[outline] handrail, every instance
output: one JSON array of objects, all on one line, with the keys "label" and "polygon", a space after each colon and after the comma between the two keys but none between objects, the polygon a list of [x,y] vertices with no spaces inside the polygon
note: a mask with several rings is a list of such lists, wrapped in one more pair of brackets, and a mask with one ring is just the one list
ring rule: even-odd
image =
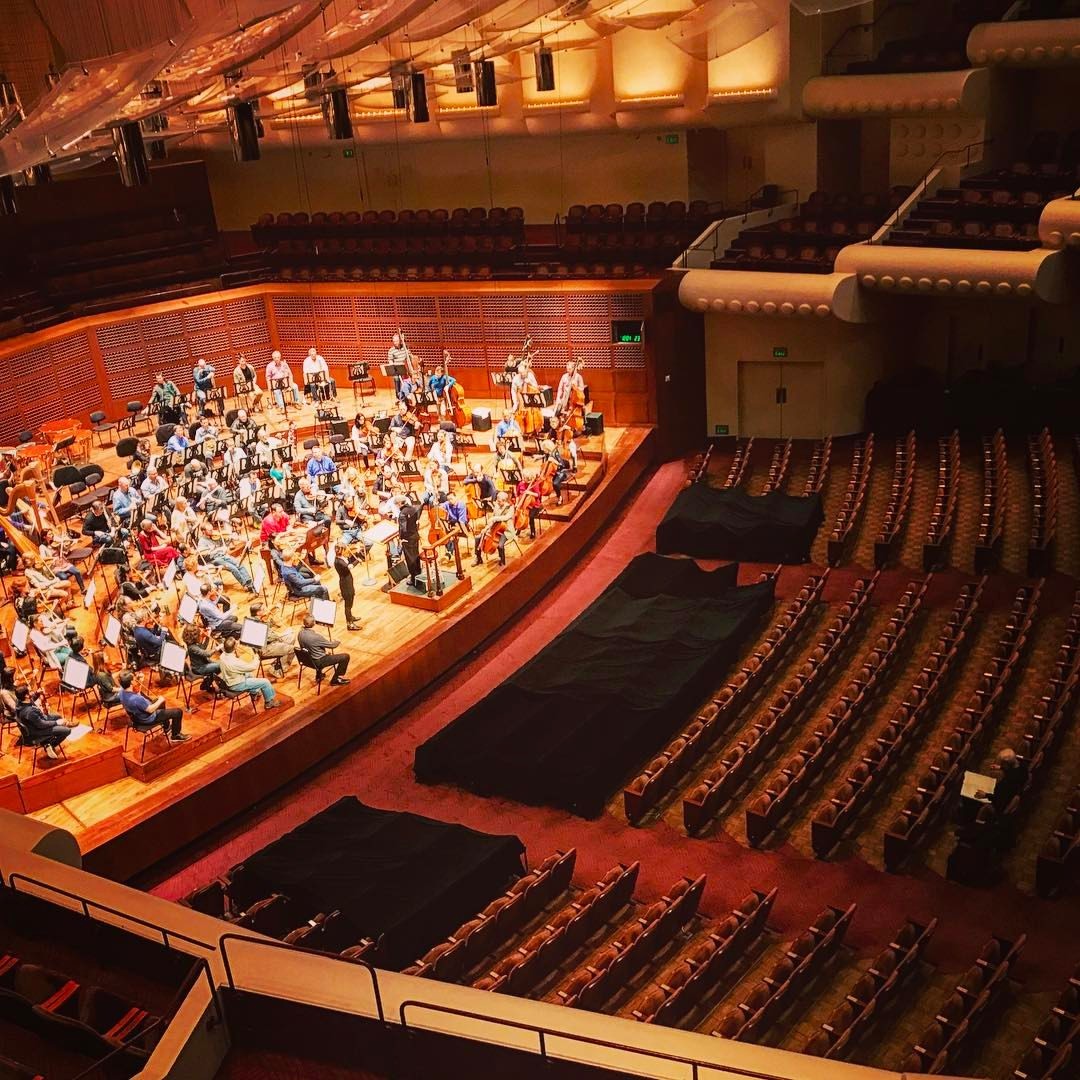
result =
[{"label": "handrail", "polygon": [[729,1064],[720,1065],[644,1047],[632,1046],[610,1040],[545,1027],[454,1007],[411,999],[407,999],[399,1006],[399,1019],[402,1029],[409,1030],[405,1011],[410,1006],[534,1033],[538,1036],[538,1047],[541,1058],[546,1062],[550,1060],[547,1048],[547,1039],[554,1037],[656,1059],[690,1066],[692,1080],[696,1080],[702,1067],[713,1069],[729,1075],[735,1075],[753,1080],[785,1080],[775,1074],[757,1072]]},{"label": "handrail", "polygon": [[[20,880],[75,901],[81,905],[83,916],[91,918],[90,908],[113,915],[130,923],[134,923],[157,932],[161,935],[163,945],[168,948],[174,948],[170,943],[170,938],[180,940],[210,952],[214,951],[214,945],[177,931],[171,930],[130,913],[119,910],[15,871],[8,878],[8,887],[17,894],[16,881]],[[22,895],[33,895],[28,892]]]},{"label": "handrail", "polygon": [[[754,198],[771,185],[762,185],[742,202],[742,210],[735,210],[710,222],[705,232],[694,239],[678,256],[672,264],[673,268],[687,268],[687,255],[693,251],[699,251],[711,244],[714,261],[718,252],[717,235],[720,226],[727,222],[740,218],[744,224],[751,214],[779,209],[792,204],[785,202],[778,202],[775,206],[755,208],[751,205]],[[791,188],[777,188],[777,196],[794,195],[794,206],[799,207],[799,189]],[[704,234],[706,240],[699,244]]]},{"label": "handrail", "polygon": [[237,989],[225,942],[232,940],[240,940],[248,944],[317,956],[321,958],[361,967],[367,970],[371,978],[372,986],[379,1023],[386,1023],[381,993],[375,968],[363,959],[342,956],[270,939],[226,932],[217,941],[229,989]]},{"label": "handrail", "polygon": [[892,12],[904,8],[918,8],[917,0],[896,0],[884,9],[873,19],[867,22],[850,25],[843,30],[825,53],[823,59],[823,67],[828,71],[829,62],[834,58],[834,54],[841,43],[852,31],[869,31],[876,27],[884,18]]},{"label": "handrail", "polygon": [[[131,1039],[114,1047],[100,1059],[98,1059],[74,1076],[70,1080],[82,1080],[93,1075],[97,1075],[97,1070],[116,1056],[127,1052],[136,1039],[134,1035]],[[149,1033],[154,1031],[166,1021],[167,1017],[161,1016],[150,1025],[139,1032],[137,1038],[142,1039]]]},{"label": "handrail", "polygon": [[[937,170],[940,164],[948,157],[955,154],[966,154],[965,166],[972,164],[970,153],[974,148],[990,145],[995,141],[992,137],[972,142],[965,146],[944,151],[936,158],[916,187],[890,215],[882,224],[878,230],[883,240],[888,232],[899,223],[899,216],[903,206],[922,196],[929,185],[932,176]],[[872,244],[876,241],[872,236],[866,243]]]}]

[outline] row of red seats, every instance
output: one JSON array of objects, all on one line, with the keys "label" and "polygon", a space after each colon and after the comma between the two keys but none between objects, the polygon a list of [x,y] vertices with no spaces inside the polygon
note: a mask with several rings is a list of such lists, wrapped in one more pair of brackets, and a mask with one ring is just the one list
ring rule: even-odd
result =
[{"label": "row of red seats", "polygon": [[498,960],[491,970],[472,984],[475,988],[523,996],[539,981],[553,970],[631,900],[641,864],[635,863],[615,866],[599,881],[558,912],[545,926],[536,931],[520,946]]},{"label": "row of red seats", "polygon": [[846,739],[856,730],[875,694],[903,651],[912,626],[918,616],[929,585],[929,578],[922,583],[911,582],[900,598],[889,622],[872,649],[863,658],[863,662],[814,731],[769,781],[765,790],[746,810],[747,840],[751,846],[759,846],[767,839],[792,804],[815,782]]},{"label": "row of red seats", "polygon": [[699,455],[691,464],[688,476],[687,486],[691,486],[692,484],[705,481],[708,473],[708,467],[712,454],[714,448],[714,444],[709,444],[703,454]]},{"label": "row of red seats", "polygon": [[765,711],[762,719],[754,724],[741,741],[727,750],[719,762],[702,777],[701,782],[684,798],[683,813],[686,832],[693,834],[706,824],[725,803],[767,762],[773,747],[798,719],[810,700],[820,688],[861,624],[880,575],[878,571],[870,580],[858,579],[851,593],[819,640],[816,647],[794,675],[787,679]]},{"label": "row of red seats", "polygon": [[1008,464],[1006,444],[1003,433],[999,427],[993,436],[983,438],[982,448],[983,466],[983,493],[978,532],[974,556],[976,573],[983,573],[994,568],[997,563],[1004,533],[1005,514],[1008,501]]},{"label": "row of red seats", "polygon": [[804,497],[814,494],[820,494],[827,480],[831,461],[832,437],[829,436],[815,444],[808,473],[802,493]]},{"label": "row of red seats", "polygon": [[273,250],[279,255],[315,256],[345,256],[351,261],[365,262],[374,259],[392,259],[414,261],[451,256],[480,254],[495,255],[517,252],[521,246],[520,240],[515,237],[465,234],[441,237],[347,238],[326,238],[278,241]]},{"label": "row of red seats", "polygon": [[1080,1050],[1080,965],[1078,965],[1038,1030],[1030,1048],[1026,1051],[1012,1075],[1015,1080],[1065,1080],[1074,1075],[1076,1066],[1072,1059]]},{"label": "row of red seats", "polygon": [[624,788],[624,810],[628,821],[637,824],[688,773],[718,736],[729,727],[744,706],[758,691],[800,635],[821,595],[829,572],[810,577],[786,609],[776,625],[731,680],[682,732]]},{"label": "row of red seats", "polygon": [[889,500],[882,518],[874,548],[875,566],[880,569],[885,568],[893,559],[897,541],[905,525],[914,485],[916,462],[916,441],[914,431],[909,431],[906,437],[896,439],[892,483]]},{"label": "row of red seats", "polygon": [[569,888],[576,860],[576,848],[552,854],[538,867],[519,878],[505,893],[491,901],[481,912],[461,925],[443,942],[434,946],[421,958],[405,969],[402,973],[454,982],[474,968],[494,950],[501,947],[520,929]]},{"label": "row of red seats", "polygon": [[[909,761],[918,731],[930,718],[936,716],[935,706],[951,675],[956,670],[970,643],[971,630],[984,585],[981,581],[977,586],[964,586],[945,625],[901,703],[865,742],[857,762],[846,779],[836,787],[832,796],[818,808],[811,820],[811,839],[814,852],[820,858],[827,857],[861,809],[899,763]],[[930,791],[935,785],[933,775],[929,773],[918,785]]]},{"label": "row of red seats", "polygon": [[745,440],[737,440],[732,460],[725,480],[721,486],[724,490],[741,486],[746,476],[754,440],[752,436]]},{"label": "row of red seats", "polygon": [[[362,267],[290,265],[279,267],[276,273],[277,279],[284,282],[408,281],[491,280],[495,277],[495,268],[486,263],[445,264],[440,265],[404,266],[395,265]],[[526,267],[499,268],[500,275],[541,280],[559,280],[605,278],[644,278],[656,275],[654,271],[641,264],[552,264],[542,263]]]},{"label": "row of red seats", "polygon": [[764,930],[779,889],[773,888],[769,893],[752,891],[714,931],[710,932],[654,982],[632,1004],[629,1015],[641,1022],[674,1026],[713,990],[725,973],[741,961],[745,961],[751,949]]},{"label": "row of red seats", "polygon": [[792,441],[790,438],[774,444],[766,483],[762,490],[764,495],[777,491],[782,491],[786,485],[791,461]]},{"label": "row of red seats", "polygon": [[829,564],[834,567],[842,561],[845,546],[861,514],[865,502],[872,466],[874,437],[871,431],[854,449],[851,468],[846,490],[828,539],[827,558]]},{"label": "row of red seats", "polygon": [[1065,633],[1043,692],[1027,724],[1017,754],[1027,766],[1027,774],[1022,788],[1005,808],[982,807],[970,829],[964,831],[949,858],[947,876],[952,880],[974,883],[988,878],[995,872],[1000,851],[1013,841],[1016,818],[1024,809],[1029,796],[1040,787],[1041,775],[1052,757],[1057,743],[1067,726],[1071,724],[1080,686],[1080,593],[1076,593]]},{"label": "row of red seats", "polygon": [[905,981],[917,968],[919,960],[936,928],[937,918],[925,924],[908,919],[898,931],[890,945],[877,956],[865,972],[858,977],[845,997],[803,1048],[802,1053],[842,1061],[872,1021],[894,998]]},{"label": "row of red seats", "polygon": [[938,439],[938,458],[937,487],[923,548],[923,569],[929,571],[940,568],[945,565],[948,547],[954,530],[959,496],[960,474],[960,443],[958,431],[954,430],[949,437]]},{"label": "row of red seats", "polygon": [[809,928],[790,943],[783,957],[776,962],[770,973],[752,988],[740,1004],[721,1013],[712,1035],[742,1041],[757,1041],[794,996],[826,966],[841,945],[857,906],[853,903],[847,910],[829,906],[820,913]]},{"label": "row of red seats", "polygon": [[1053,570],[1053,547],[1056,536],[1058,513],[1058,483],[1056,457],[1053,441],[1048,429],[1044,428],[1037,436],[1029,436],[1029,464],[1032,488],[1032,521],[1029,541],[1028,576],[1044,576]]},{"label": "row of red seats", "polygon": [[953,1070],[952,1066],[982,1022],[989,1020],[994,1004],[1006,989],[1009,976],[1025,943],[1025,936],[1021,935],[1014,942],[995,936],[985,945],[979,957],[958,982],[901,1066],[905,1072],[934,1075]]},{"label": "row of red seats", "polygon": [[160,1018],[101,987],[79,983],[61,972],[5,954],[0,956],[0,996],[3,1000],[5,1018],[20,1027],[43,1029],[50,1041],[84,1055],[95,1061],[115,1052],[128,1063],[145,1061],[162,1034]]},{"label": "row of red seats", "polygon": [[1080,864],[1080,785],[1070,794],[1065,808],[1055,821],[1050,835],[1040,850],[1036,860],[1036,887],[1039,895],[1044,897],[1053,895],[1072,878]]},{"label": "row of red seats", "polygon": [[931,767],[931,774],[935,783],[930,791],[917,786],[904,809],[886,829],[883,839],[884,864],[890,872],[899,869],[927,833],[945,807],[952,806],[969,761],[980,749],[995,726],[1007,692],[1027,647],[1042,587],[1041,581],[1032,587],[1023,587],[1017,592],[1009,619],[995,652],[954,729],[945,735],[936,760],[942,763]]},{"label": "row of red seats", "polygon": [[703,874],[696,879],[685,877],[676,882],[664,896],[646,909],[641,916],[620,929],[616,938],[590,957],[587,964],[579,967],[566,979],[550,999],[569,1007],[599,1011],[604,1002],[628,985],[630,979],[657,955],[697,913],[707,877]]},{"label": "row of red seats", "polygon": [[704,225],[715,213],[706,200],[693,200],[687,205],[683,200],[674,200],[669,202],[659,201],[650,202],[647,207],[643,202],[631,202],[624,207],[618,203],[598,204],[575,204],[570,206],[565,217],[565,225],[568,232],[572,233],[590,230],[606,231],[650,227],[673,227],[682,228],[690,224]]},{"label": "row of red seats", "polygon": [[571,234],[563,237],[558,245],[560,254],[568,258],[590,255],[598,255],[604,257],[647,257],[670,258],[684,250],[687,245],[687,238],[676,233],[646,231],[640,232],[589,234]]},{"label": "row of red seats", "polygon": [[314,212],[310,216],[305,212],[263,213],[251,229],[271,234],[285,230],[300,230],[312,233],[350,232],[354,234],[383,235],[408,232],[421,233],[436,233],[450,231],[488,232],[506,230],[520,230],[524,224],[524,211],[520,206],[502,207],[496,206],[489,209],[483,207],[459,208],[449,211],[443,208],[388,210]]}]

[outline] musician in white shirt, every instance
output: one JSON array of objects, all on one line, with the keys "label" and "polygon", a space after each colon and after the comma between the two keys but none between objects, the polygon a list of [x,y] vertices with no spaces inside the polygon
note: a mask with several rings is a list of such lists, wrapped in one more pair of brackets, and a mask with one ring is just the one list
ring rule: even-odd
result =
[{"label": "musician in white shirt", "polygon": [[322,375],[324,380],[323,385],[329,388],[329,396],[337,399],[337,389],[336,382],[332,379],[327,362],[323,356],[317,353],[316,349],[312,346],[303,362],[303,374],[306,394],[313,396],[315,392],[312,386],[317,385],[316,376]]}]

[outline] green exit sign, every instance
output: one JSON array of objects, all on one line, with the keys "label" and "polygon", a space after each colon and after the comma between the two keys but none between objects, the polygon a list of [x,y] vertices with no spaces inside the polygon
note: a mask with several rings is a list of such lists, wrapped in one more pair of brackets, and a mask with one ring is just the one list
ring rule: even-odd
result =
[{"label": "green exit sign", "polygon": [[343,158],[349,159],[354,158],[355,154],[355,149],[351,147],[343,148]]},{"label": "green exit sign", "polygon": [[774,347],[772,354],[775,359],[783,359],[788,357],[788,348],[780,346],[782,347]]},{"label": "green exit sign", "polygon": [[669,133],[664,136],[665,143],[669,145],[677,145],[681,139],[677,133]]},{"label": "green exit sign", "polygon": [[727,435],[729,434],[729,425],[725,424],[716,424],[714,428],[714,434],[718,436]]}]

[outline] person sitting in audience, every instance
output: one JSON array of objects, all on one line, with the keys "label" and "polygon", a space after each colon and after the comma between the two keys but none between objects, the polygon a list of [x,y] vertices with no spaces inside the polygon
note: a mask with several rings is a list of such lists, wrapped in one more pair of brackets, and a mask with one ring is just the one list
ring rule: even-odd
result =
[{"label": "person sitting in audience", "polygon": [[1028,767],[1011,748],[1004,748],[998,754],[996,763],[990,767],[992,772],[998,774],[993,792],[978,791],[975,795],[976,799],[989,803],[998,815],[1003,813],[1016,795],[1020,794],[1026,783],[1028,775]]},{"label": "person sitting in audience", "polygon": [[182,732],[183,709],[177,708],[165,708],[165,698],[160,695],[152,701],[135,688],[135,675],[129,671],[123,671],[119,677],[119,697],[120,703],[133,726],[144,729],[155,726],[161,726],[170,742],[187,742],[190,737]]},{"label": "person sitting in audience", "polygon": [[348,654],[332,652],[341,644],[331,639],[315,628],[315,619],[310,615],[305,615],[303,622],[303,628],[297,636],[297,646],[306,652],[313,665],[320,673],[327,667],[333,667],[335,672],[330,685],[343,685],[349,681],[345,676],[350,660]]},{"label": "person sitting in audience", "polygon": [[31,692],[27,686],[20,686],[15,690],[16,706],[16,717],[20,730],[24,730],[35,742],[40,742],[49,758],[55,759],[59,756],[55,749],[70,736],[72,729],[64,725],[60,714],[46,712],[44,708],[45,694],[41,689]]},{"label": "person sitting in audience", "polygon": [[255,677],[258,667],[257,661],[243,659],[237,652],[237,642],[231,638],[224,641],[219,662],[221,677],[231,691],[262,695],[266,711],[278,707],[281,703],[276,697],[272,684],[267,679]]}]

